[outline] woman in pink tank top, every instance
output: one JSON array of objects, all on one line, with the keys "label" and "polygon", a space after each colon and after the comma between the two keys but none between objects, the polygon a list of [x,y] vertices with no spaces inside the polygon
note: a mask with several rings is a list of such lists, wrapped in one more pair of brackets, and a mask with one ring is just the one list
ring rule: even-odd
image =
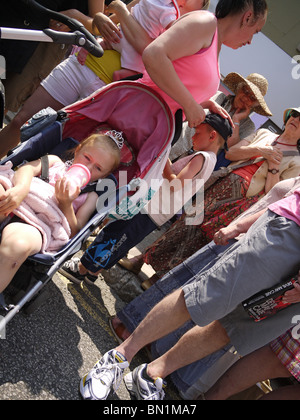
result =
[{"label": "woman in pink tank top", "polygon": [[143,54],[143,60],[147,71],[140,81],[160,93],[169,105],[173,113],[182,108],[190,127],[194,127],[200,124],[205,118],[204,108],[230,119],[229,115],[218,105],[209,100],[217,91],[220,83],[220,75],[218,59],[221,48],[223,44],[233,49],[238,48],[251,43],[254,34],[260,32],[266,22],[267,12],[267,5],[265,0],[242,0],[238,2],[231,0],[219,0],[216,10],[216,16],[207,11],[195,11],[183,16],[173,24],[171,28],[151,43],[145,50]]}]

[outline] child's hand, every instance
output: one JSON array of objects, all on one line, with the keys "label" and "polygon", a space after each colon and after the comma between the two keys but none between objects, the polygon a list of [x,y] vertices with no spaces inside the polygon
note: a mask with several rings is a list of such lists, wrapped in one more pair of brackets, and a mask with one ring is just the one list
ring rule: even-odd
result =
[{"label": "child's hand", "polygon": [[64,208],[72,205],[72,203],[79,195],[81,191],[79,186],[76,188],[75,192],[71,192],[70,186],[66,179],[62,178],[63,179],[58,180],[55,185],[55,195],[60,207]]},{"label": "child's hand", "polygon": [[21,189],[17,187],[14,187],[6,191],[5,190],[1,185],[0,187],[0,214],[3,215],[7,216],[21,205],[22,201],[26,198],[28,192]]},{"label": "child's hand", "polygon": [[96,14],[93,21],[93,25],[97,28],[102,37],[110,43],[119,43],[122,36],[121,32],[117,25],[114,24],[110,18],[101,13],[97,13],[99,14]]}]

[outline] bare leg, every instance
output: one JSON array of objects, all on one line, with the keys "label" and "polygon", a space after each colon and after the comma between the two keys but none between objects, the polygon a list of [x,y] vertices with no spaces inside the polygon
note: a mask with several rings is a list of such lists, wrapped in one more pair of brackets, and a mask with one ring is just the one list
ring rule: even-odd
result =
[{"label": "bare leg", "polygon": [[178,290],[165,298],[154,307],[144,319],[131,336],[116,349],[123,354],[127,359],[129,363],[137,352],[146,345],[160,338],[177,329],[190,319],[190,315],[186,307],[184,296],[182,290]]},{"label": "bare leg", "polygon": [[287,369],[282,364],[270,348],[269,346],[266,346],[244,357],[234,364],[216,383],[205,395],[206,400],[225,400],[230,397],[249,388],[259,382],[268,379],[280,377],[289,377],[291,376]]},{"label": "bare leg", "polygon": [[176,344],[173,348],[159,358],[150,363],[147,368],[148,375],[154,379],[158,377],[164,378],[177,370],[194,362],[200,360],[209,355],[222,348],[230,342],[229,338],[225,330],[220,323],[216,321],[205,327],[201,327],[197,326],[187,332]]},{"label": "bare leg", "polygon": [[[158,377],[164,378],[176,370],[208,355],[218,350],[228,343],[229,339],[226,332],[219,322],[215,322],[203,328],[196,327],[189,331],[180,339],[176,345],[165,354],[148,365],[147,370],[148,375],[153,378]],[[136,353],[143,347],[149,343],[163,337],[183,325],[186,321],[190,320],[190,315],[186,307],[183,291],[178,290],[168,296],[155,306],[145,318],[129,338],[122,343],[117,349],[130,362]]]},{"label": "bare leg", "polygon": [[32,226],[22,223],[12,223],[4,228],[0,246],[0,264],[1,268],[0,289],[0,294],[7,287],[22,264],[29,256],[39,252],[42,246],[42,238],[40,232]]},{"label": "bare leg", "polygon": [[43,109],[49,106],[56,110],[62,109],[63,105],[57,101],[40,85],[33,94],[25,103],[23,107],[20,111],[15,117],[0,133],[0,157],[5,156],[9,150],[18,145],[20,141],[20,129],[23,124],[31,118],[34,114]]}]

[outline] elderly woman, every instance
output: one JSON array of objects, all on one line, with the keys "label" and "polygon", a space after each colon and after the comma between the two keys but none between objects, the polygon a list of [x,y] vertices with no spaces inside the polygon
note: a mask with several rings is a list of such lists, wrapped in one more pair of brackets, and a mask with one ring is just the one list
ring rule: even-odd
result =
[{"label": "elderly woman", "polygon": [[[234,124],[234,129],[232,137],[228,140],[228,146],[231,147],[252,134],[255,130],[255,125],[249,116],[251,112],[255,112],[260,115],[270,117],[272,114],[265,101],[264,97],[267,93],[268,89],[268,80],[263,76],[256,73],[251,74],[245,78],[238,73],[232,72],[227,75],[223,82],[234,94],[226,96],[223,92],[219,91],[212,98],[228,112],[232,119]],[[185,121],[181,136],[177,143],[172,148],[169,158],[173,161],[192,148],[192,139],[195,130],[189,127]],[[217,168],[224,165],[224,151],[219,154]],[[227,165],[230,163],[228,160]]]},{"label": "elderly woman", "polygon": [[[205,192],[204,206],[205,212],[204,219],[201,225],[191,226],[186,224],[184,215],[155,243],[146,250],[142,256],[129,262],[125,260],[125,267],[138,272],[144,262],[151,265],[157,273],[156,277],[144,284],[145,288],[149,287],[156,280],[189,257],[212,240],[215,234],[220,228],[228,226],[235,218],[248,209],[267,193],[280,181],[298,176],[300,172],[300,158],[298,150],[298,141],[300,137],[300,108],[291,108],[284,112],[285,131],[279,136],[265,129],[260,130],[231,148],[225,156],[236,163],[230,164],[234,172],[220,179]],[[242,165],[247,165],[235,170],[234,168]],[[260,159],[252,160],[258,156]]]}]

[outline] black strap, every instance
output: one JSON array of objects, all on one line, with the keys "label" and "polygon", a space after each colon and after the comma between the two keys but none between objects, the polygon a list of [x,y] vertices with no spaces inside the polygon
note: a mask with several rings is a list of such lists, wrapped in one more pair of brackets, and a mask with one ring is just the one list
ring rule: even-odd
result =
[{"label": "black strap", "polygon": [[41,174],[40,178],[44,181],[48,183],[49,183],[49,159],[48,155],[44,155],[46,156],[41,157]]}]

